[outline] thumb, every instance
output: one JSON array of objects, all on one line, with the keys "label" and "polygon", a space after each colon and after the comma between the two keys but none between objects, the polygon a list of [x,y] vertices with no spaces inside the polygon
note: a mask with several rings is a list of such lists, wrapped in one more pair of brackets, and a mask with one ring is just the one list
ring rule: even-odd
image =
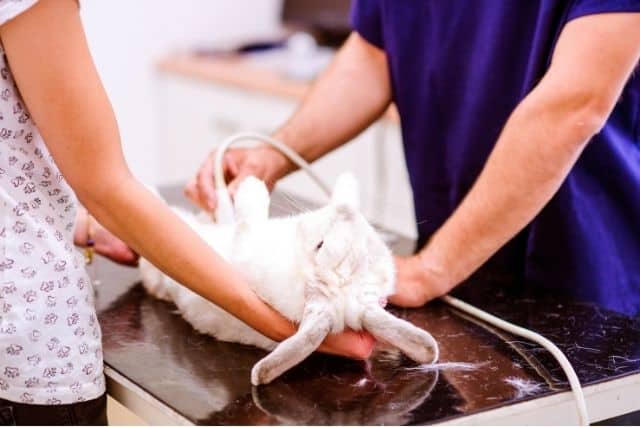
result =
[{"label": "thumb", "polygon": [[224,165],[225,173],[227,176],[227,181],[231,180],[238,175],[239,171],[239,167],[238,160],[232,151],[225,153],[224,161]]}]

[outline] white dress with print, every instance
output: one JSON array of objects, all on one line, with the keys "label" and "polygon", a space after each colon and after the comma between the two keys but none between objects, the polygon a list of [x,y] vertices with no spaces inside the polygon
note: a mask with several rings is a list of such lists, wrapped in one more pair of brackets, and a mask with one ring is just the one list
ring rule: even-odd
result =
[{"label": "white dress with print", "polygon": [[[16,87],[3,50],[0,45],[0,398],[32,404],[64,404],[96,398],[105,392],[100,330],[95,314],[92,286],[85,270],[82,256],[72,244],[77,199],[58,170],[24,104]],[[0,0],[0,25],[33,5],[35,0]]]}]

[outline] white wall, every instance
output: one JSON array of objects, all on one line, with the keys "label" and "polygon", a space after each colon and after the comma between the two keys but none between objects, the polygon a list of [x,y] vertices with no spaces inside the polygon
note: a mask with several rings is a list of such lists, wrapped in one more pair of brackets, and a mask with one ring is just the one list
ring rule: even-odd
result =
[{"label": "white wall", "polygon": [[126,157],[134,173],[141,179],[150,183],[155,183],[158,175],[156,157],[157,151],[154,132],[154,61],[171,51],[186,50],[195,47],[211,47],[232,41],[270,32],[278,28],[281,0],[81,0],[81,12],[90,47],[102,79],[113,105],[119,125]]}]

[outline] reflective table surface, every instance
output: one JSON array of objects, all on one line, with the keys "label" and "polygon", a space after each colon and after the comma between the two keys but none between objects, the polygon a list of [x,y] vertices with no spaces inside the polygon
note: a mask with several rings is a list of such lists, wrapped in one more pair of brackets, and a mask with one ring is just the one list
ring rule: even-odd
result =
[{"label": "reflective table surface", "polygon": [[[269,385],[255,388],[249,382],[251,367],[266,353],[256,348],[219,341],[196,332],[175,311],[175,306],[148,296],[140,284],[136,269],[120,267],[100,258],[89,270],[100,283],[97,287],[97,304],[103,332],[105,363],[162,403],[195,424],[424,424],[437,422],[567,390],[568,384],[559,366],[544,349],[482,323],[436,300],[421,309],[390,309],[396,314],[431,332],[440,344],[442,362],[454,362],[463,364],[434,371],[425,370],[391,349],[380,348],[368,363],[316,354]],[[508,320],[543,334],[563,350],[575,368],[584,386],[640,372],[640,321],[592,306],[541,295],[522,295],[517,288],[486,277],[464,287],[457,293],[464,299]],[[388,235],[391,247],[398,253],[410,253],[412,241]],[[177,189],[167,189],[164,195],[175,204],[183,204]]]}]

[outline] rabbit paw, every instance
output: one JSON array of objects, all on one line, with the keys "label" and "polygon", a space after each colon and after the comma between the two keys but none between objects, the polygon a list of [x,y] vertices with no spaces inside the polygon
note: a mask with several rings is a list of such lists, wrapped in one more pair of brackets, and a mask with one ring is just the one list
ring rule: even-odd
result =
[{"label": "rabbit paw", "polygon": [[406,355],[410,357],[413,360],[419,363],[428,364],[436,363],[439,357],[439,350],[438,345],[432,335],[425,331],[418,328],[416,328],[414,339],[417,345],[409,346],[403,349]]},{"label": "rabbit paw", "polygon": [[350,173],[341,173],[338,177],[332,193],[332,202],[338,205],[342,204],[350,207],[354,209],[359,209],[359,187],[358,182],[354,174]]},{"label": "rabbit paw", "polygon": [[269,363],[266,363],[262,360],[257,363],[253,366],[251,373],[251,381],[252,385],[256,386],[270,383],[272,381],[277,377],[277,373],[269,367]]},{"label": "rabbit paw", "polygon": [[234,198],[235,211],[238,221],[249,221],[268,219],[269,201],[269,193],[264,182],[253,176],[247,176],[240,184]]}]

